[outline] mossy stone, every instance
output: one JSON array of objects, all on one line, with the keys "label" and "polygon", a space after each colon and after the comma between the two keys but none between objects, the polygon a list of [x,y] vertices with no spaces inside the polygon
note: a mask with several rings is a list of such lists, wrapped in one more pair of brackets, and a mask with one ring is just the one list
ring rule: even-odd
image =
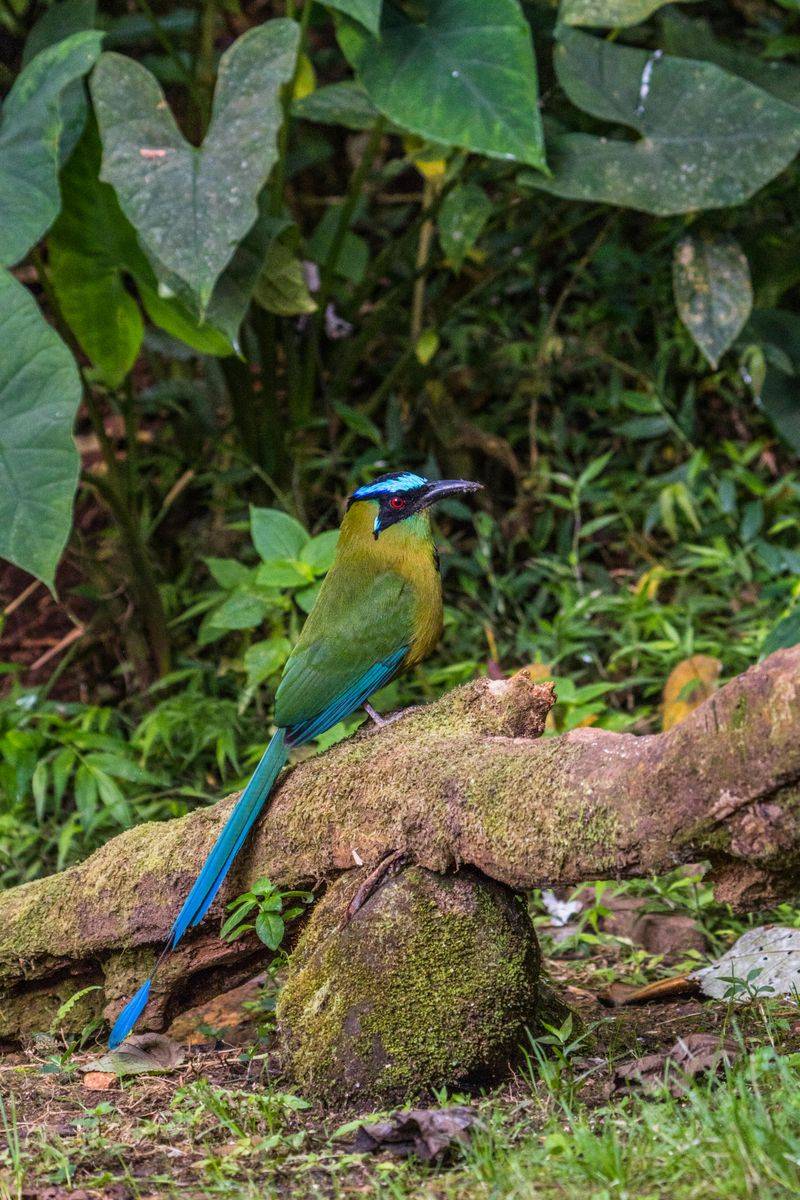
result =
[{"label": "mossy stone", "polygon": [[536,1024],[540,953],[524,903],[510,890],[469,869],[446,877],[414,866],[385,881],[347,923],[342,923],[347,906],[362,879],[361,872],[346,872],[318,904],[295,951],[278,1006],[278,1025],[286,1068],[306,1095],[337,1105],[357,1100],[363,1105],[382,1105],[423,1095],[436,1088],[487,1084],[497,1080],[517,1053],[526,1029]]}]

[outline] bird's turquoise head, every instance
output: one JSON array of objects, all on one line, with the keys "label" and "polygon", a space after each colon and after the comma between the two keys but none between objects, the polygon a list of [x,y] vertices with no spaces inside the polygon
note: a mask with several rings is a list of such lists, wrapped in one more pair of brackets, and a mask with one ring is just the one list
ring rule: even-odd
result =
[{"label": "bird's turquoise head", "polygon": [[452,496],[477,491],[483,486],[479,483],[462,479],[430,480],[410,471],[398,471],[383,475],[374,481],[357,489],[348,500],[348,511],[355,503],[366,502],[378,505],[372,530],[376,539],[385,529],[420,513],[439,500]]}]

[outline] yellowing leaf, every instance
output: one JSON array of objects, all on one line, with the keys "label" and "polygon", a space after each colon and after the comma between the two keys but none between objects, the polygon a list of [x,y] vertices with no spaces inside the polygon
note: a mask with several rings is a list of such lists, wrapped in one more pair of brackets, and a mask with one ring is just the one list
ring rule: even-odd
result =
[{"label": "yellowing leaf", "polygon": [[664,687],[662,701],[662,729],[667,730],[685,720],[693,710],[714,693],[723,664],[715,657],[699,654],[683,660],[671,672]]},{"label": "yellowing leaf", "polygon": [[435,330],[429,329],[423,332],[418,339],[415,346],[415,354],[419,362],[423,365],[427,365],[435,355],[440,345],[440,341],[438,333]]},{"label": "yellowing leaf", "polygon": [[643,573],[633,586],[634,595],[646,597],[649,601],[657,598],[659,587],[668,574],[665,568],[658,563]]},{"label": "yellowing leaf", "polygon": [[[403,146],[406,153],[412,160],[416,168],[424,178],[432,181],[442,179],[446,172],[446,160],[442,158],[431,158],[426,156],[431,154],[431,147],[420,138],[413,136],[405,136],[403,140]],[[419,151],[421,156],[416,156]]]},{"label": "yellowing leaf", "polygon": [[317,82],[314,66],[306,54],[302,53],[299,56],[292,91],[292,100],[297,101],[304,99],[316,90]]}]

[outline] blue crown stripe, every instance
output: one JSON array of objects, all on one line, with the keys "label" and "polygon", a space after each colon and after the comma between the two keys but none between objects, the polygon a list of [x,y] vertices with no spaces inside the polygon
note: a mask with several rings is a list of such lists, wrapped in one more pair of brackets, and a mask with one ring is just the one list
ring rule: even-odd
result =
[{"label": "blue crown stripe", "polygon": [[385,494],[407,491],[412,491],[422,487],[428,482],[425,478],[410,472],[404,472],[393,478],[387,479],[360,487],[353,494],[353,500],[368,499]]}]

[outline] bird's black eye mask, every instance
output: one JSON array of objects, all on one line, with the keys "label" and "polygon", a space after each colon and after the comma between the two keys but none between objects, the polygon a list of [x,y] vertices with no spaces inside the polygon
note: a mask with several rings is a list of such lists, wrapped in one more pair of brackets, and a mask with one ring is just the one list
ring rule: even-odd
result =
[{"label": "bird's black eye mask", "polygon": [[428,490],[427,486],[412,491],[396,492],[389,495],[378,496],[379,511],[374,526],[374,535],[376,539],[380,533],[390,526],[397,523],[418,512],[425,506],[425,500]]},{"label": "bird's black eye mask", "polygon": [[378,512],[373,527],[375,539],[387,528],[419,512],[436,501],[450,496],[478,490],[482,485],[462,479],[430,481],[406,471],[395,475],[385,476],[371,484],[358,489],[349,499],[347,509],[356,501],[367,500],[378,502]]}]

